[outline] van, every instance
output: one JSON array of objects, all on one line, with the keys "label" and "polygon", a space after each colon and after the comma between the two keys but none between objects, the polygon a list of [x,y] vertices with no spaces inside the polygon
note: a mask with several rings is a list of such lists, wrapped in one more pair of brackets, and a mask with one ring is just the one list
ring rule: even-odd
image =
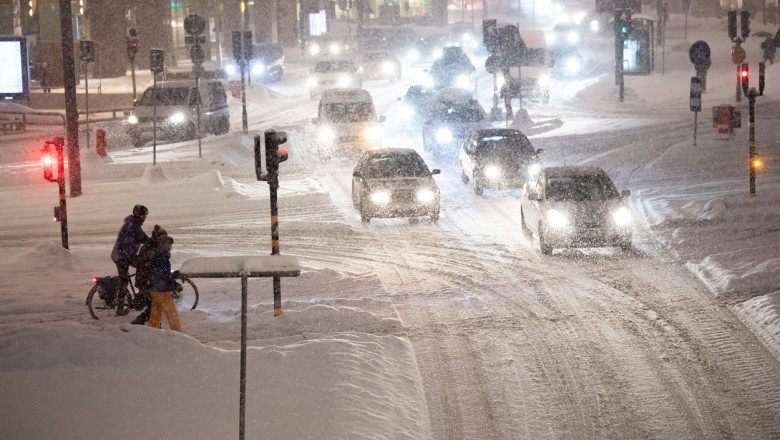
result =
[{"label": "van", "polygon": [[343,149],[352,146],[357,146],[362,149],[370,149],[381,145],[381,128],[379,124],[385,121],[385,116],[377,117],[373,101],[369,92],[360,88],[334,88],[324,90],[319,101],[317,118],[313,119],[317,132],[317,143],[324,152]]},{"label": "van", "polygon": [[519,62],[519,66],[512,66],[508,69],[510,78],[505,78],[510,84],[511,98],[528,98],[546,103],[549,102],[550,91],[549,62],[544,31],[538,30],[520,29],[519,34],[526,48]]},{"label": "van", "polygon": [[[174,141],[188,140],[196,138],[199,132],[203,134],[211,133],[219,135],[229,132],[230,118],[227,97],[222,82],[218,80],[200,80],[199,89],[196,88],[194,80],[177,80],[175,81],[162,81],[144,91],[131,113],[126,119],[126,132],[130,135],[133,146],[140,147],[155,136],[154,127],[156,118],[156,138]],[[200,116],[200,126],[198,131],[198,116]],[[198,103],[200,103],[200,115],[198,115]]]}]

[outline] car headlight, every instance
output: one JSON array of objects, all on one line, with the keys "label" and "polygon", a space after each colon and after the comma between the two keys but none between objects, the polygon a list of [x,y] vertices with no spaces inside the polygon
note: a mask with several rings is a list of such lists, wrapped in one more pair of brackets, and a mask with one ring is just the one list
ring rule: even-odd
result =
[{"label": "car headlight", "polygon": [[575,31],[574,31],[567,33],[567,40],[569,44],[576,44],[579,40],[579,33]]},{"label": "car headlight", "polygon": [[348,75],[343,75],[338,78],[337,83],[339,87],[348,87],[350,86],[352,82],[352,78]]},{"label": "car headlight", "polygon": [[252,74],[255,75],[262,75],[265,71],[265,66],[262,64],[256,64],[252,66]]},{"label": "car headlight", "polygon": [[559,211],[555,209],[550,209],[547,213],[547,223],[550,228],[556,229],[560,229],[566,227],[568,223],[567,215],[563,212]]},{"label": "car headlight", "polygon": [[321,49],[318,43],[312,43],[309,48],[309,53],[314,56],[318,55],[319,54]]},{"label": "car headlight", "polygon": [[419,202],[426,203],[433,201],[435,198],[435,192],[430,189],[426,188],[424,189],[420,189],[417,193],[417,199]]},{"label": "car headlight", "polygon": [[616,226],[627,226],[633,223],[633,219],[632,215],[628,207],[622,206],[615,210],[612,214],[613,216],[613,220]]},{"label": "car headlight", "polygon": [[415,62],[419,60],[420,59],[420,55],[419,51],[415,49],[412,49],[408,51],[407,57],[410,61]]},{"label": "car headlight", "polygon": [[377,125],[373,125],[365,129],[364,136],[368,141],[375,142],[381,139],[382,133],[381,128]]},{"label": "car headlight", "polygon": [[500,177],[501,175],[501,171],[499,167],[495,165],[488,165],[484,167],[483,172],[485,176],[489,179],[496,179]]},{"label": "car headlight", "polygon": [[413,119],[416,113],[414,107],[410,106],[412,105],[405,104],[401,106],[401,112],[402,118],[406,120],[410,120]]},{"label": "car headlight", "polygon": [[373,203],[378,204],[385,204],[389,203],[390,199],[390,194],[386,191],[381,190],[379,191],[375,191],[371,194],[370,198]]},{"label": "car headlight", "polygon": [[549,33],[545,35],[546,43],[549,45],[553,45],[555,44],[557,39],[557,35],[554,33]]},{"label": "car headlight", "polygon": [[531,179],[537,176],[541,170],[542,166],[538,163],[534,163],[528,167],[528,173],[529,179]]},{"label": "car headlight", "polygon": [[595,33],[596,33],[599,31],[600,27],[598,20],[595,20],[595,19],[591,21],[590,26],[590,30]]},{"label": "car headlight", "polygon": [[336,136],[334,130],[330,127],[323,127],[318,130],[318,139],[323,142],[329,142],[334,140]]},{"label": "car headlight", "polygon": [[237,66],[232,64],[229,64],[224,67],[224,68],[226,75],[231,76],[235,75],[237,72]]},{"label": "car headlight", "polygon": [[178,112],[171,115],[168,119],[168,121],[174,124],[177,124],[181,123],[185,121],[185,116],[182,112]]},{"label": "car headlight", "polygon": [[457,78],[456,82],[456,86],[459,88],[466,89],[470,89],[472,84],[471,85],[471,80],[470,76],[466,75],[459,75]]},{"label": "car headlight", "polygon": [[575,58],[570,58],[565,61],[565,63],[564,68],[566,73],[570,75],[576,74],[580,71],[580,67],[581,67],[579,59]]},{"label": "car headlight", "polygon": [[444,52],[440,49],[437,49],[432,52],[432,59],[435,60],[436,60],[442,57],[443,53]]},{"label": "car headlight", "polygon": [[317,86],[319,81],[318,80],[316,77],[310,77],[307,79],[307,83],[308,87],[312,88]]},{"label": "car headlight", "polygon": [[388,61],[388,62],[383,63],[382,68],[382,69],[385,74],[389,74],[394,72],[395,68],[394,64],[393,63]]},{"label": "car headlight", "polygon": [[544,87],[548,85],[549,83],[549,76],[545,74],[541,74],[543,75],[540,75],[537,81],[538,85]]},{"label": "car headlight", "polygon": [[440,128],[436,133],[436,137],[437,141],[444,143],[448,143],[452,141],[453,139],[453,135],[451,131],[449,129],[445,128]]},{"label": "car headlight", "polygon": [[331,43],[329,47],[329,53],[332,54],[336,55],[340,53],[341,51],[341,46],[337,43]]},{"label": "car headlight", "polygon": [[138,123],[139,121],[137,116],[135,115],[129,115],[127,119],[127,123],[133,125]]}]

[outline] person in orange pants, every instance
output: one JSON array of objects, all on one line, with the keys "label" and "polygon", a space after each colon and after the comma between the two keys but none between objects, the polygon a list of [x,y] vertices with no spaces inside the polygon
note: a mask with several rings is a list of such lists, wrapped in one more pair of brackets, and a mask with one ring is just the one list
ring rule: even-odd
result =
[{"label": "person in orange pants", "polygon": [[172,297],[173,290],[180,290],[180,286],[175,280],[178,276],[178,271],[172,273],[170,263],[170,252],[174,241],[172,237],[164,236],[159,241],[158,248],[154,250],[151,260],[151,294],[152,300],[151,313],[148,325],[155,328],[161,328],[161,320],[164,313],[170,329],[179,332],[183,332],[178,313]]}]

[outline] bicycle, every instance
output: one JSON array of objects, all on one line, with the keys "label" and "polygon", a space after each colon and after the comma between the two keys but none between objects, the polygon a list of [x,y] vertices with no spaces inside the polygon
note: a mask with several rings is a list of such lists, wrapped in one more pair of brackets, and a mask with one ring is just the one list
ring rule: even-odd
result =
[{"label": "bicycle", "polygon": [[[119,276],[93,277],[94,286],[90,290],[86,299],[86,304],[92,319],[99,320],[95,310],[116,310],[115,316],[125,315],[131,310],[143,310],[145,305],[140,297],[140,292],[136,292],[131,279],[136,274],[130,274],[131,280],[123,287]],[[197,306],[199,301],[199,293],[195,284],[190,278],[179,275],[182,286],[190,285],[192,289],[192,294],[186,287],[181,291],[171,292],[175,303],[180,304],[186,298],[194,297],[190,310],[194,310]],[[98,298],[94,299],[96,293]]]}]

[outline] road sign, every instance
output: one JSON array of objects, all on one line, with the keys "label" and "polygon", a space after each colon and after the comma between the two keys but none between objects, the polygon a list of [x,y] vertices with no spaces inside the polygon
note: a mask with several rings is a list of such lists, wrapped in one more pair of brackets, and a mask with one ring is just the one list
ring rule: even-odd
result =
[{"label": "road sign", "polygon": [[492,74],[496,72],[501,69],[501,59],[497,54],[492,54],[487,57],[485,63],[485,67],[488,73]]},{"label": "road sign", "polygon": [[194,44],[190,50],[190,56],[193,63],[198,65],[202,63],[205,58],[205,54],[203,48],[199,44]]},{"label": "road sign", "polygon": [[187,33],[191,35],[198,35],[202,33],[205,29],[206,25],[206,21],[201,15],[195,14],[189,14],[184,21],[184,28]]},{"label": "road sign", "polygon": [[706,42],[699,40],[692,44],[689,51],[689,55],[691,62],[695,65],[703,65],[707,64],[710,60],[711,51],[709,46]]},{"label": "road sign", "polygon": [[691,77],[690,96],[690,107],[691,111],[696,112],[701,112],[701,94],[702,90],[701,83],[701,79],[697,77]]},{"label": "road sign", "polygon": [[732,47],[732,62],[735,64],[739,64],[743,63],[746,58],[746,53],[744,49],[739,45],[736,45]]}]

